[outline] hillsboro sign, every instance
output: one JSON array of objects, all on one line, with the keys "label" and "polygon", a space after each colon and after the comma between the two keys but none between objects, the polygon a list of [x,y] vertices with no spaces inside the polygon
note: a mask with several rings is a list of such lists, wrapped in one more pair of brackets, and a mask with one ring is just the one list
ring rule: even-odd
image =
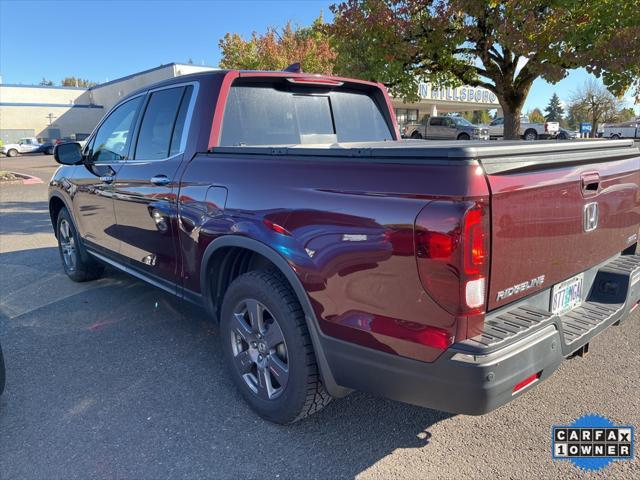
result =
[{"label": "hillsboro sign", "polygon": [[418,94],[421,99],[426,100],[434,100],[458,102],[469,102],[486,104],[499,105],[499,101],[494,93],[486,89],[481,87],[463,86],[454,88],[450,87],[440,87],[431,83],[421,82],[418,87]]}]

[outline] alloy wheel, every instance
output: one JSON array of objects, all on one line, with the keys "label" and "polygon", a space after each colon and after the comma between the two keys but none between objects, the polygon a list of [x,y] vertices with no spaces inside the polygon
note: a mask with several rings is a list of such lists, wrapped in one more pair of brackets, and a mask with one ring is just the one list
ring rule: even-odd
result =
[{"label": "alloy wheel", "polygon": [[60,220],[59,231],[59,241],[64,263],[69,271],[74,271],[76,267],[76,249],[75,240],[69,222],[64,218]]},{"label": "alloy wheel", "polygon": [[253,393],[263,400],[272,400],[281,395],[285,389],[289,378],[289,372],[288,353],[282,330],[277,320],[271,313],[264,304],[254,299],[245,299],[238,304],[234,310],[231,325],[231,343],[234,362],[245,383]]}]

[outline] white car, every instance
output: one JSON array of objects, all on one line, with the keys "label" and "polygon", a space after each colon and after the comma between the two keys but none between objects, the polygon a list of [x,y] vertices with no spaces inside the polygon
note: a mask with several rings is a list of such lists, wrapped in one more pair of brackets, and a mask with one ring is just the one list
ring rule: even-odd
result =
[{"label": "white car", "polygon": [[[559,134],[560,127],[558,122],[532,123],[529,122],[528,117],[522,116],[520,122],[520,137],[526,140],[535,140],[545,138],[554,138]],[[490,138],[502,138],[504,135],[504,117],[498,117],[491,122],[488,127]]]},{"label": "white car", "polygon": [[42,144],[39,143],[36,138],[30,137],[32,138],[26,138],[20,139],[18,143],[12,143],[4,145],[0,148],[0,152],[10,157],[14,157],[18,155],[18,154],[39,152],[42,151]]}]

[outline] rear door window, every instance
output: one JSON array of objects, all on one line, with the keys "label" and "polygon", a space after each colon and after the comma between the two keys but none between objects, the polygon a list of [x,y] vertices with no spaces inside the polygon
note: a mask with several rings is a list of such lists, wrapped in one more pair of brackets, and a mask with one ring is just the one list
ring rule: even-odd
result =
[{"label": "rear door window", "polygon": [[374,99],[361,91],[339,90],[317,93],[302,89],[279,89],[271,85],[242,85],[232,87],[225,109],[221,139],[221,146],[289,145],[319,143],[356,142],[388,140],[393,138],[390,130]]},{"label": "rear door window", "polygon": [[179,152],[186,114],[188,99],[185,101],[187,91],[185,87],[177,87],[160,90],[151,93],[148,103],[145,109],[141,124],[134,156],[134,159],[143,160],[157,160],[166,158]]}]

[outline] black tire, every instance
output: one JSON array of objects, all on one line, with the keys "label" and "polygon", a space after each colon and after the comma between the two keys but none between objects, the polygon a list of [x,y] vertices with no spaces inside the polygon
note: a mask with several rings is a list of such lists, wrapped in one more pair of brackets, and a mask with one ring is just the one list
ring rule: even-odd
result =
[{"label": "black tire", "polygon": [[[221,313],[220,330],[224,353],[234,383],[253,410],[266,420],[281,424],[291,424],[323,409],[333,399],[322,385],[314,351],[301,306],[287,281],[278,271],[251,271],[238,277],[230,285],[224,297]],[[248,312],[244,313],[245,306],[258,303],[263,309],[261,325],[267,329],[252,329],[249,321]],[[282,340],[272,346],[267,339],[276,331]],[[266,381],[273,391],[273,397],[263,381],[259,381],[263,374],[268,376]],[[274,371],[274,359],[287,368]],[[284,379],[283,386],[277,382],[280,378]],[[264,362],[261,369],[259,360]],[[257,353],[262,351],[264,356]]]},{"label": "black tire", "polygon": [[10,157],[16,157],[18,155],[18,151],[15,149],[10,149],[9,151],[8,149],[7,156]]},{"label": "black tire", "polygon": [[5,387],[5,378],[6,380],[5,367],[4,360],[1,345],[0,348],[0,396],[3,392]]},{"label": "black tire", "polygon": [[411,134],[411,139],[421,139],[423,138],[421,134],[419,132],[415,132]]},{"label": "black tire", "polygon": [[610,138],[615,140],[620,139],[620,136],[616,134],[615,134],[610,137]]},{"label": "black tire", "polygon": [[531,129],[528,130],[524,132],[523,138],[526,140],[536,140],[538,139],[538,135],[536,131]]},{"label": "black tire", "polygon": [[48,147],[46,150],[45,154],[48,155],[53,155],[54,151],[54,148],[52,147]]},{"label": "black tire", "polygon": [[470,140],[470,136],[466,133],[460,133],[462,134],[458,135],[457,140]]},{"label": "black tire", "polygon": [[86,251],[83,246],[71,217],[67,209],[62,207],[57,217],[56,226],[56,235],[58,242],[60,256],[65,272],[70,279],[76,282],[83,282],[93,280],[99,277],[104,272],[104,266],[90,256]]}]

